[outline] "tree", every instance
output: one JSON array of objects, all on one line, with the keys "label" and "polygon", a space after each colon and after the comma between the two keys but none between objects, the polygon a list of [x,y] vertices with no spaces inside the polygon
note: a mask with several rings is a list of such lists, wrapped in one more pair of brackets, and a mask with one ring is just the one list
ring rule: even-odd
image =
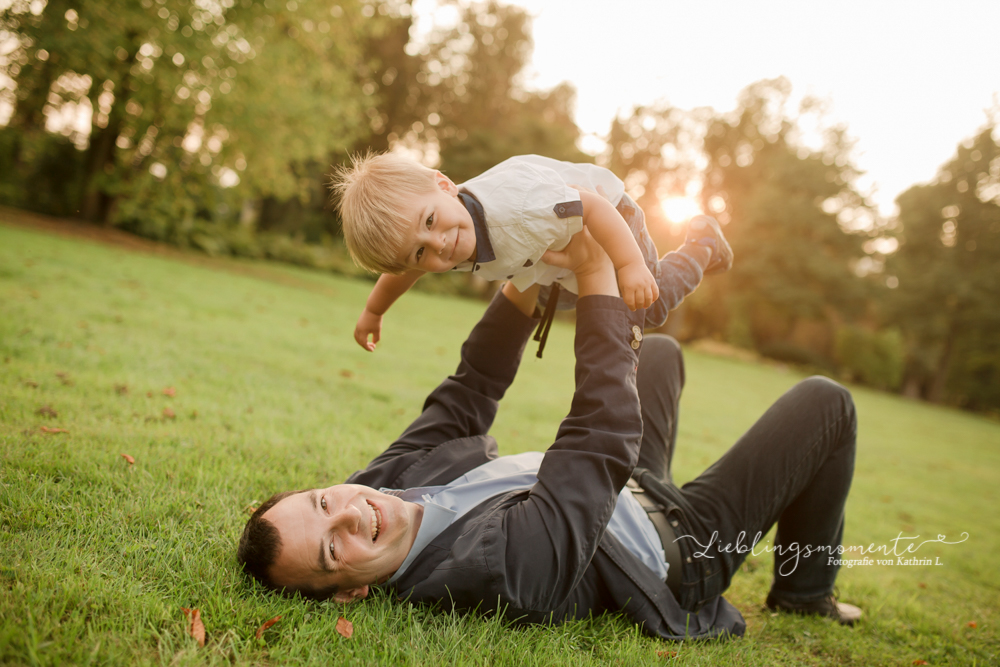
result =
[{"label": "tree", "polygon": [[996,333],[1000,325],[1000,143],[996,140],[997,126],[994,122],[960,145],[954,158],[942,166],[933,182],[912,187],[897,198],[899,209],[898,251],[887,259],[886,270],[893,285],[899,282],[889,302],[891,317],[902,326],[908,347],[904,392],[936,402],[947,401],[978,409],[1000,409],[1000,346]]},{"label": "tree", "polygon": [[708,161],[702,194],[704,209],[718,217],[737,257],[731,272],[707,282],[692,301],[690,318],[698,335],[723,334],[732,342],[797,361],[828,365],[833,354],[834,333],[842,320],[860,315],[865,305],[866,287],[851,267],[865,255],[862,246],[874,217],[863,197],[852,187],[858,172],[850,163],[850,145],[842,128],[827,128],[819,148],[807,147],[797,119],[788,117],[785,110],[792,87],[784,78],[756,83],[743,90],[736,112],[711,119],[703,147]]},{"label": "tree", "polygon": [[[16,0],[0,13],[0,29],[17,43],[4,72],[16,83],[16,107],[8,129],[8,159],[22,167],[32,158],[24,149],[25,139],[44,136],[44,119],[74,107],[91,114],[90,126],[77,138],[82,150],[77,184],[62,187],[78,191],[76,206],[82,216],[96,221],[152,224],[175,230],[198,216],[210,221],[221,214],[213,204],[223,198],[222,190],[240,184],[224,196],[231,202],[262,195],[299,196],[309,187],[294,165],[323,158],[331,150],[348,145],[363,131],[362,96],[350,74],[357,63],[359,38],[377,24],[364,19],[362,6],[355,2],[288,2],[235,0],[51,0],[47,3]],[[158,187],[166,179],[179,179],[180,187]]]},{"label": "tree", "polygon": [[429,96],[425,132],[422,138],[438,147],[442,166],[453,180],[461,182],[479,174],[505,159],[518,154],[535,153],[570,161],[588,161],[588,157],[576,147],[580,132],[571,116],[576,91],[568,84],[562,84],[549,91],[529,92],[519,83],[518,78],[529,59],[531,50],[530,18],[524,9],[492,1],[481,4],[470,4],[463,7],[456,25],[433,36],[426,55],[426,70],[418,74],[418,82],[426,82]]}]

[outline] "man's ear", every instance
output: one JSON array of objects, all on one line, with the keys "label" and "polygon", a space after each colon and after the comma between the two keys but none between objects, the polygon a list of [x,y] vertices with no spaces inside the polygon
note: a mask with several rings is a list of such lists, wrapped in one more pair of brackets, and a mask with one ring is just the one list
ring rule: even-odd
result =
[{"label": "man's ear", "polygon": [[365,586],[347,590],[338,591],[333,597],[336,602],[343,603],[347,603],[366,598],[369,593],[369,586],[365,584]]},{"label": "man's ear", "polygon": [[458,193],[458,188],[451,179],[439,171],[435,171],[435,180],[439,188],[450,195],[456,196]]}]

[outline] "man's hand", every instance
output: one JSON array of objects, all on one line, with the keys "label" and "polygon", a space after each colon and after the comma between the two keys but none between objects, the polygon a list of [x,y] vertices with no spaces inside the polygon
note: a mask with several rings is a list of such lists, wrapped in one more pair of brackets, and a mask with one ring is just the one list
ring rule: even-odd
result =
[{"label": "man's hand", "polygon": [[[357,343],[369,352],[373,352],[380,339],[380,335],[382,324],[382,315],[377,315],[373,313],[366,308],[362,313],[357,323],[354,333],[354,337]],[[368,341],[370,335],[372,340]]]},{"label": "man's hand", "polygon": [[658,297],[658,287],[653,276],[644,262],[636,262],[622,267],[618,272],[619,287],[623,298],[627,306],[633,311],[650,307]]},{"label": "man's hand", "polygon": [[614,266],[606,252],[590,233],[589,229],[585,228],[573,236],[569,244],[561,251],[546,251],[542,257],[543,261],[550,265],[571,270],[576,274],[579,293],[579,297],[596,294],[603,294],[617,297],[620,295],[615,277]]}]

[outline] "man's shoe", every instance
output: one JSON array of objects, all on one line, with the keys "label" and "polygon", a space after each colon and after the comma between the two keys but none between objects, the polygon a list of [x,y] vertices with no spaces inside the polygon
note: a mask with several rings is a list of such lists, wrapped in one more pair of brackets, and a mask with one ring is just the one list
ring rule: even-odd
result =
[{"label": "man's shoe", "polygon": [[768,595],[766,602],[767,608],[772,611],[782,611],[808,615],[818,615],[834,619],[843,625],[852,626],[859,620],[863,613],[861,609],[856,606],[846,603],[838,602],[834,596],[830,595],[824,598],[807,602],[793,602],[777,597],[773,592]]}]

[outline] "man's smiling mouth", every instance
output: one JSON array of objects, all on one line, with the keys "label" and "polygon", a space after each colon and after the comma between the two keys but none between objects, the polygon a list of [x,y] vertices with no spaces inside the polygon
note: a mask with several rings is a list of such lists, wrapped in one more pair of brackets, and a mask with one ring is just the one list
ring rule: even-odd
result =
[{"label": "man's smiling mouth", "polygon": [[376,541],[380,533],[382,524],[382,518],[381,511],[369,502],[368,503],[371,509],[370,522],[372,541]]}]

